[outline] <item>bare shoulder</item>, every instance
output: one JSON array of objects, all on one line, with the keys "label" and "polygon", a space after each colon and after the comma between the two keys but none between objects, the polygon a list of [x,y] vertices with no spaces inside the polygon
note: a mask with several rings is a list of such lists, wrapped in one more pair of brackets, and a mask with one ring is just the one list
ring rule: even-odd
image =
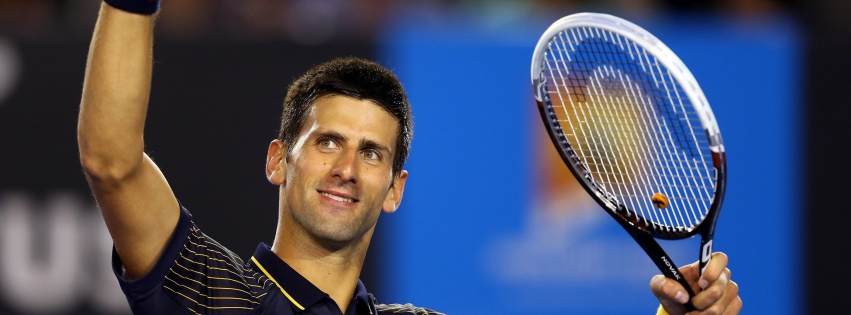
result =
[{"label": "bare shoulder", "polygon": [[411,304],[377,304],[376,309],[380,315],[393,314],[421,315],[444,315],[446,314],[427,309],[418,307]]}]

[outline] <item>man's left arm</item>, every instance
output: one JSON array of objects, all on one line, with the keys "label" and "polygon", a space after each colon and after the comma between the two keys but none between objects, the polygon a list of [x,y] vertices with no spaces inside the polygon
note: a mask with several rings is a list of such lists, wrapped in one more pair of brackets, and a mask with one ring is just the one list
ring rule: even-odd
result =
[{"label": "man's left arm", "polygon": [[[697,310],[687,314],[739,314],[743,304],[738,294],[739,289],[737,284],[731,280],[731,271],[727,268],[728,258],[726,254],[719,252],[715,252],[704,273],[700,275],[698,262],[680,268],[681,273],[688,281],[694,292],[698,292],[691,300],[692,304]],[[690,299],[682,285],[661,275],[655,275],[650,282],[650,288],[661,304],[658,315],[666,314],[675,315],[686,314],[684,304]]]}]

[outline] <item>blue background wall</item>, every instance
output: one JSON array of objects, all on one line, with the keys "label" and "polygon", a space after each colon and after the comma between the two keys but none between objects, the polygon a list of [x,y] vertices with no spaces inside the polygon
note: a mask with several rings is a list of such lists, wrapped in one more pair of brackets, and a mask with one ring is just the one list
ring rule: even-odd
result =
[{"label": "blue background wall", "polygon": [[[559,216],[560,223],[553,224],[535,213],[540,203],[539,145],[542,127],[532,99],[529,71],[532,49],[547,24],[488,25],[465,22],[435,24],[408,19],[385,37],[381,61],[397,71],[409,92],[416,123],[412,155],[407,165],[410,175],[402,208],[396,213],[382,218],[387,237],[383,301],[410,302],[453,314],[538,314],[545,312],[612,314],[652,314],[658,303],[647,288],[650,277],[659,272],[627,234],[591,202],[576,196],[573,214]],[[785,19],[750,21],[699,16],[634,20],[656,35],[684,60],[701,85],[719,121],[728,154],[729,177],[727,195],[716,234],[715,250],[726,252],[747,309],[762,314],[798,314],[802,300],[798,287],[800,242],[790,234],[801,214],[798,180],[799,157],[790,149],[800,146],[800,45],[795,24]],[[697,260],[697,240],[662,243],[680,265]]]}]

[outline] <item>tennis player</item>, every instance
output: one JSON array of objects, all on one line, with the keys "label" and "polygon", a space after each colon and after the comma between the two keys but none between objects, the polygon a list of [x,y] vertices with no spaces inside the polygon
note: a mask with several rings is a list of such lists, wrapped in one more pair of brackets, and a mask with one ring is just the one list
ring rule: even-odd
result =
[{"label": "tennis player", "polygon": [[[104,0],[90,47],[79,117],[78,138],[82,166],[114,242],[113,267],[134,314],[440,314],[408,304],[378,304],[358,278],[380,212],[393,212],[400,204],[408,174],[402,167],[407,157],[412,134],[410,107],[404,91],[394,74],[372,62],[351,58],[338,59],[316,66],[295,81],[287,93],[279,138],[269,144],[265,170],[269,182],[280,187],[279,220],[273,245],[260,244],[254,254],[245,261],[203,233],[193,222],[190,212],[180,204],[160,170],[144,152],[143,132],[151,83],[153,31],[159,0]],[[681,271],[694,284],[707,288],[691,300],[702,314],[736,314],[741,307],[737,286],[729,278],[726,255],[717,254],[700,280],[695,265],[684,266]],[[659,313],[682,314],[688,297],[677,282],[656,277],[651,280],[651,289],[661,302]]]}]

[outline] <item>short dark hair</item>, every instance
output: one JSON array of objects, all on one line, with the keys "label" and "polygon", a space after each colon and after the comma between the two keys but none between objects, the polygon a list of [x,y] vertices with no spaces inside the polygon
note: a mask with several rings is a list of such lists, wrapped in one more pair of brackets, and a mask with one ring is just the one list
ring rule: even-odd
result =
[{"label": "short dark hair", "polygon": [[306,120],[308,109],[318,98],[329,95],[341,95],[374,102],[398,120],[398,128],[396,146],[393,163],[393,175],[399,174],[408,156],[413,133],[412,115],[406,93],[398,79],[391,71],[374,62],[354,57],[345,57],[336,59],[317,65],[295,80],[290,86],[284,102],[282,120],[278,139],[288,144],[287,157],[291,152],[291,144],[297,137]]}]

